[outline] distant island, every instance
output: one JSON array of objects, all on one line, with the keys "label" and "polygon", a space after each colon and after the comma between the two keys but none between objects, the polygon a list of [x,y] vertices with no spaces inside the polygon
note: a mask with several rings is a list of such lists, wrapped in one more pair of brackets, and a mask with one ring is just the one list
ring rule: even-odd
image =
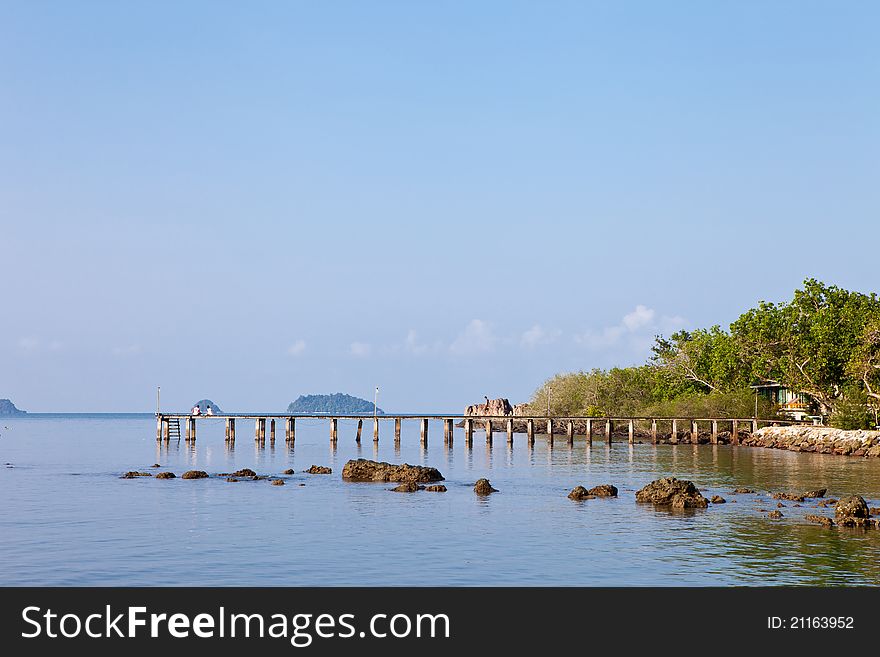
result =
[{"label": "distant island", "polygon": [[23,416],[27,414],[27,412],[19,409],[12,403],[10,399],[0,399],[0,416],[7,417],[12,417]]},{"label": "distant island", "polygon": [[[287,409],[287,413],[321,413],[347,415],[345,414],[371,414],[375,411],[373,402],[342,393],[336,393],[325,395],[302,395],[289,405]],[[377,409],[377,414],[385,414],[381,409]]]},{"label": "distant island", "polygon": [[222,414],[222,410],[211,400],[207,399],[203,399],[193,404],[193,407],[198,406],[202,414],[206,413],[209,407],[211,410],[212,414]]}]

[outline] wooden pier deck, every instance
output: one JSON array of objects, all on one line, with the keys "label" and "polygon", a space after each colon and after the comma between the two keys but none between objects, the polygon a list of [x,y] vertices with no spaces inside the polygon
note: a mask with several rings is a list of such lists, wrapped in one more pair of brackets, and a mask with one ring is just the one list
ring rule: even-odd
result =
[{"label": "wooden pier deck", "polygon": [[701,425],[708,430],[711,444],[718,444],[719,432],[729,427],[731,444],[739,444],[740,431],[744,426],[753,433],[762,425],[796,424],[794,422],[776,419],[744,418],[656,417],[516,416],[482,416],[447,414],[385,414],[381,415],[279,414],[238,414],[194,415],[183,413],[157,413],[157,441],[169,441],[172,436],[180,438],[180,421],[184,423],[186,441],[196,441],[197,424],[204,421],[225,421],[226,442],[234,443],[236,436],[236,424],[240,421],[254,420],[254,440],[260,444],[266,441],[267,425],[270,443],[275,443],[277,422],[283,421],[285,442],[292,446],[296,441],[296,420],[321,420],[329,422],[329,442],[336,445],[339,434],[339,420],[357,420],[356,442],[360,443],[364,421],[372,421],[373,443],[379,443],[381,423],[394,423],[393,434],[395,444],[400,442],[403,422],[417,422],[420,428],[420,443],[427,447],[430,422],[442,422],[445,445],[452,445],[457,424],[461,425],[466,445],[471,447],[475,430],[484,432],[487,445],[491,445],[496,431],[506,433],[508,443],[513,444],[514,434],[525,434],[529,445],[534,445],[536,435],[545,435],[552,446],[556,435],[564,435],[571,446],[576,436],[584,436],[589,443],[599,434],[610,444],[614,433],[624,427],[630,444],[634,443],[636,432],[649,434],[653,444],[657,444],[659,435],[667,433],[676,437],[684,433],[697,443]]}]

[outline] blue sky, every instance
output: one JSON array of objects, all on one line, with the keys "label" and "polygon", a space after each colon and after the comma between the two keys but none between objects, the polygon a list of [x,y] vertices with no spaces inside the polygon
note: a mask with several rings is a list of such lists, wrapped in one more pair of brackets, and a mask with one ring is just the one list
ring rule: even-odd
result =
[{"label": "blue sky", "polygon": [[863,292],[880,289],[876,250],[880,201],[880,53],[876,33],[880,10],[874,2],[142,2],[6,2],[0,3],[0,259],[0,395],[31,411],[151,410],[157,384],[168,408],[182,408],[205,396],[232,410],[279,410],[300,394],[341,391],[368,398],[381,385],[380,406],[401,411],[454,411],[487,395],[522,401],[553,372],[643,362],[654,334],[730,321],[759,300],[784,300],[807,275]]}]

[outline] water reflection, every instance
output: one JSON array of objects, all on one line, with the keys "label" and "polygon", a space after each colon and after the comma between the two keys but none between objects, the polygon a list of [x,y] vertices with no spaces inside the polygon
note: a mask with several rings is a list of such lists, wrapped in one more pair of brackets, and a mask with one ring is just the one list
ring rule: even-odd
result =
[{"label": "water reflection", "polygon": [[[595,445],[580,435],[567,450],[540,439],[530,445],[525,434],[484,447],[465,444],[462,453],[437,438],[421,447],[417,425],[401,442],[381,441],[370,450],[355,445],[349,425],[342,444],[328,443],[326,422],[297,423],[297,445],[266,449],[262,440],[238,449],[224,439],[224,426],[200,428],[198,442],[155,441],[154,420],[89,422],[22,419],[3,439],[4,460],[16,463],[16,469],[0,469],[0,490],[7,512],[0,517],[0,581],[9,584],[145,585],[150,584],[343,584],[355,581],[404,585],[430,581],[439,585],[484,584],[728,585],[735,584],[880,584],[880,533],[822,528],[804,521],[806,513],[833,514],[813,501],[786,505],[782,520],[767,519],[766,512],[777,507],[768,492],[828,488],[829,497],[858,492],[880,507],[880,461],[720,445],[629,445],[625,440]],[[391,494],[387,483],[347,483],[339,475],[345,461],[365,454],[380,460],[436,465],[446,479],[447,493]],[[693,480],[706,496],[722,495],[728,502],[680,514],[635,504],[634,492],[650,480],[669,475]],[[272,488],[259,482],[231,485],[218,478],[196,481],[119,480],[119,473],[155,463],[175,473],[198,468],[213,474],[249,467],[269,476],[295,468],[285,487]],[[565,496],[574,485],[617,485],[621,497],[573,503]],[[479,477],[487,477],[500,493],[478,499],[471,487]],[[301,474],[312,463],[332,466],[331,477]],[[145,532],[163,508],[180,509],[180,513],[162,514],[162,532]],[[431,527],[432,559],[424,559],[425,526]],[[759,493],[732,495],[736,487],[754,488]],[[485,559],[486,540],[492,545],[492,559]]]}]

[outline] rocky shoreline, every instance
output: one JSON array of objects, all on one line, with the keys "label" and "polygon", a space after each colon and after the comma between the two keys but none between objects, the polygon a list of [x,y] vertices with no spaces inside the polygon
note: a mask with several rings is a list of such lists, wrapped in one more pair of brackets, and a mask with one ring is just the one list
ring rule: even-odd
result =
[{"label": "rocky shoreline", "polygon": [[868,458],[880,457],[880,431],[864,430],[850,431],[826,427],[806,426],[792,426],[780,427],[773,426],[760,429],[753,434],[745,436],[740,440],[742,445],[753,447],[784,449],[789,451],[841,455]]}]

